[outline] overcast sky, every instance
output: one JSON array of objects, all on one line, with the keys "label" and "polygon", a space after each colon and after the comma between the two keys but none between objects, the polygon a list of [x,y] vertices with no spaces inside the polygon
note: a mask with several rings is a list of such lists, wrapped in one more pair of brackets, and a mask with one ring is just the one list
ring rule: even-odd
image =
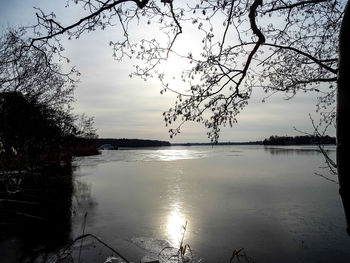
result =
[{"label": "overcast sky", "polygon": [[[64,41],[67,56],[71,59],[71,64],[76,66],[82,75],[75,92],[76,102],[74,106],[76,113],[84,113],[95,118],[95,124],[100,138],[132,138],[170,140],[168,130],[163,121],[162,113],[174,104],[176,95],[172,94],[160,95],[161,85],[155,80],[145,82],[141,79],[128,77],[133,69],[133,61],[127,60],[121,63],[113,60],[109,41],[118,39],[121,33],[117,27],[102,31],[98,31],[85,35],[78,40]],[[261,90],[254,90],[252,98],[247,106],[238,117],[238,123],[232,128],[224,128],[220,136],[220,141],[246,141],[261,140],[272,135],[301,135],[292,128],[294,127],[306,131],[312,131],[312,127],[309,117],[309,113],[316,116],[315,110],[316,98],[315,94],[300,93],[294,99],[286,101],[282,94],[273,96],[263,103]],[[8,26],[27,25],[31,24],[35,16],[34,6],[39,6],[46,12],[54,11],[57,15],[57,19],[67,24],[78,18],[81,11],[76,8],[63,8],[66,1],[42,0],[13,0],[9,1],[0,0],[0,18],[1,32],[5,31]],[[188,123],[183,126],[181,134],[177,135],[171,142],[208,142],[205,127],[197,123]],[[194,42],[184,34],[178,41],[183,46],[189,45]],[[169,72],[173,72],[175,63],[170,63]],[[144,31],[137,31],[136,34],[144,34]]]}]

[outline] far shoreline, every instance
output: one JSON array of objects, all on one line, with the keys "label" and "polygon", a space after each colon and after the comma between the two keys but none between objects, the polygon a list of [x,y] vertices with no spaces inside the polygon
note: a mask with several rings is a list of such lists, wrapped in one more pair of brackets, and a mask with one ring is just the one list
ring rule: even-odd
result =
[{"label": "far shoreline", "polygon": [[319,137],[311,135],[304,136],[297,136],[293,137],[289,136],[272,136],[269,138],[262,141],[235,142],[203,142],[201,143],[197,142],[175,143],[171,143],[168,141],[155,140],[137,139],[129,139],[123,138],[119,139],[113,138],[101,138],[95,139],[99,148],[103,145],[109,145],[110,149],[131,148],[142,148],[159,147],[182,146],[214,146],[237,145],[254,145],[277,146],[303,146],[312,145],[316,146],[323,145],[336,145],[336,138],[328,136]]}]

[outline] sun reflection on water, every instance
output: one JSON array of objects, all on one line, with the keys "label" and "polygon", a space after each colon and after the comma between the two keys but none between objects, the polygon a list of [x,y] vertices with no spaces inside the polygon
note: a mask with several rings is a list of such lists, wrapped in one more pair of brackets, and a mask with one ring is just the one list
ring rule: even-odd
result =
[{"label": "sun reflection on water", "polygon": [[178,247],[184,234],[184,230],[183,226],[185,226],[186,222],[186,221],[183,215],[180,211],[180,207],[179,204],[175,204],[169,214],[168,217],[166,228],[169,240],[172,244],[173,246]]},{"label": "sun reflection on water", "polygon": [[176,149],[168,150],[170,149],[165,150],[161,149],[163,150],[157,150],[152,152],[152,154],[148,154],[148,156],[151,156],[153,160],[166,161],[186,160],[191,159],[198,159],[203,158],[206,156],[206,152],[202,152],[194,150],[180,149]]},{"label": "sun reflection on water", "polygon": [[158,154],[158,158],[162,161],[171,161],[185,159],[192,159],[196,157],[192,156],[190,151],[186,150],[160,150],[155,153]]}]

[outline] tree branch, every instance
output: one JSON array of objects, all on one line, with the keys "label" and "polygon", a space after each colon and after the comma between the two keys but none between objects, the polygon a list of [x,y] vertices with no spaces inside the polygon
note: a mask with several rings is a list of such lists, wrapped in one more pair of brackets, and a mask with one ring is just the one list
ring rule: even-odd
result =
[{"label": "tree branch", "polygon": [[329,1],[327,0],[311,0],[309,1],[305,1],[299,2],[292,4],[288,5],[286,4],[282,1],[285,5],[280,7],[272,8],[262,13],[265,14],[277,11],[284,10],[290,10],[296,7],[298,7],[310,4],[317,4],[319,3]]},{"label": "tree branch", "polygon": [[71,29],[72,29],[80,25],[85,21],[87,21],[95,17],[101,13],[114,7],[120,4],[127,2],[133,2],[141,9],[145,7],[149,1],[149,0],[120,0],[114,2],[110,4],[106,4],[110,1],[105,2],[99,9],[89,15],[82,18],[77,22],[66,27],[62,27],[62,26],[55,22],[55,24],[59,26],[60,30],[54,33],[49,33],[51,34],[42,37],[34,38],[30,41],[30,46],[34,46],[34,42],[42,40],[47,40],[57,36],[63,34]]},{"label": "tree branch", "polygon": [[318,65],[327,70],[331,72],[332,73],[337,74],[337,69],[334,69],[328,66],[323,63],[322,64],[322,60],[319,60],[311,55],[295,48],[293,47],[287,46],[283,46],[275,44],[267,43],[265,43],[262,45],[269,46],[282,49],[289,50],[293,51],[308,58],[314,62]]},{"label": "tree branch", "polygon": [[242,75],[238,82],[236,86],[236,91],[246,75],[247,71],[249,68],[252,59],[255,54],[261,45],[265,42],[265,38],[264,36],[258,27],[257,27],[255,19],[256,17],[256,11],[258,7],[258,6],[262,6],[263,3],[262,0],[255,0],[251,7],[250,8],[249,17],[251,28],[254,34],[257,35],[258,39],[253,49],[250,53],[247,60],[244,68],[242,71]]}]

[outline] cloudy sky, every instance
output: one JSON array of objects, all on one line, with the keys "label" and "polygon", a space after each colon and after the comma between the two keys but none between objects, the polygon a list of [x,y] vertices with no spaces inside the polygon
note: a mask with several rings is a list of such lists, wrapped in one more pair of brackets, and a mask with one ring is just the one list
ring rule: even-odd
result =
[{"label": "cloudy sky", "polygon": [[[76,66],[81,73],[80,81],[75,92],[76,102],[74,106],[76,113],[84,113],[95,118],[95,125],[101,138],[132,138],[170,140],[168,130],[163,121],[162,113],[174,105],[176,95],[168,93],[160,95],[161,85],[157,80],[145,81],[138,78],[130,78],[129,75],[133,70],[134,61],[128,60],[121,62],[115,61],[112,56],[112,50],[109,44],[110,40],[116,40],[122,33],[119,28],[111,28],[103,31],[98,31],[85,35],[78,40],[64,41],[66,55],[70,58],[71,64]],[[315,109],[316,98],[315,94],[298,94],[294,99],[286,101],[282,94],[273,96],[263,103],[261,90],[254,90],[252,98],[248,105],[238,117],[238,123],[232,128],[224,128],[220,136],[220,141],[244,141],[261,140],[272,135],[301,135],[292,128],[294,127],[306,131],[312,131],[309,113],[316,116]],[[66,1],[42,0],[10,0],[0,0],[0,29],[3,33],[8,26],[27,25],[33,23],[35,16],[34,6],[39,6],[46,12],[54,11],[57,15],[57,19],[67,25],[78,18],[81,13],[80,8],[63,8]],[[199,123],[188,123],[183,126],[181,133],[170,142],[208,142],[205,128]],[[186,46],[193,44],[194,40],[184,35],[179,40],[178,45]],[[173,62],[168,64],[168,71],[173,72],[177,64]],[[144,30],[135,30],[134,34],[145,34]]]}]

